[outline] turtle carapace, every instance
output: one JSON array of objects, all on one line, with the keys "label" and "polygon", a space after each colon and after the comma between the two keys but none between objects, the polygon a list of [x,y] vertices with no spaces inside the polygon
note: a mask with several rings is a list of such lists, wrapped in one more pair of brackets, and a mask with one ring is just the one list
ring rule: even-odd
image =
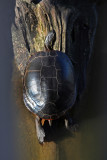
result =
[{"label": "turtle carapace", "polygon": [[43,129],[39,121],[40,119],[41,118],[45,120],[52,120],[57,119],[64,115],[73,105],[75,103],[76,97],[76,89],[74,73],[74,69],[72,63],[66,54],[62,52],[53,50],[53,45],[55,41],[55,31],[51,31],[47,36],[45,42],[45,46],[46,50],[45,52],[43,51],[35,53],[29,60],[26,67],[24,76],[23,87],[23,94],[24,102],[27,108],[36,115],[37,115],[36,121],[37,133],[38,138],[41,143],[44,141],[45,134]]}]

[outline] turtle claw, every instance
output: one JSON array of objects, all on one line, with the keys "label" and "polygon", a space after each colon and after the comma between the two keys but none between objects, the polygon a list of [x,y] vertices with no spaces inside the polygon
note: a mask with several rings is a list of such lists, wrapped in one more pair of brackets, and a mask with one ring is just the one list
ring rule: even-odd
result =
[{"label": "turtle claw", "polygon": [[37,137],[40,144],[43,144],[44,143],[45,133],[43,128],[40,122],[40,118],[37,116],[35,119],[36,127]]},{"label": "turtle claw", "polygon": [[69,120],[65,119],[65,127],[68,128],[68,121]]},{"label": "turtle claw", "polygon": [[52,125],[52,120],[48,120],[50,128]]},{"label": "turtle claw", "polygon": [[65,122],[65,126],[66,128],[70,128],[70,126],[73,126],[73,122],[72,118],[68,115],[70,114],[66,114]]}]

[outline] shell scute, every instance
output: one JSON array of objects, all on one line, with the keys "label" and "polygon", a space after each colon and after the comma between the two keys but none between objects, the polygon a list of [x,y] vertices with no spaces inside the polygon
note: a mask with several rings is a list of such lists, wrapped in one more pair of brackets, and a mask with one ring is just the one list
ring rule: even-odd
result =
[{"label": "shell scute", "polygon": [[[34,72],[27,72],[25,78],[25,86],[29,87],[27,88],[31,87],[31,86],[36,84],[37,83],[41,84],[40,83],[40,71],[36,72],[32,71]],[[36,78],[36,82],[35,80]]]},{"label": "shell scute", "polygon": [[57,98],[58,98],[57,91],[53,90],[47,90],[47,98],[46,102],[54,102],[52,103],[56,102]]},{"label": "shell scute", "polygon": [[[41,57],[36,57],[38,58],[33,58],[35,59],[31,60],[30,65],[28,65],[28,71],[33,70],[41,70],[42,66],[42,64]],[[31,64],[31,62],[32,62],[32,63]]]},{"label": "shell scute", "polygon": [[41,77],[48,77],[46,78],[56,77],[56,70],[54,66],[46,67],[48,66],[43,66],[42,70],[41,71]]},{"label": "shell scute", "polygon": [[41,78],[41,88],[51,89],[52,90],[53,89],[54,91],[57,87],[57,82],[56,78]]},{"label": "shell scute", "polygon": [[41,57],[47,56],[47,53],[42,51],[43,52],[39,52],[35,53],[35,56],[38,57],[40,56]]},{"label": "shell scute", "polygon": [[54,57],[49,56],[48,58],[46,57],[45,56],[42,60],[43,66],[54,66],[55,65],[55,61]]},{"label": "shell scute", "polygon": [[[52,51],[43,53],[44,56],[41,56],[42,52],[38,53],[31,58],[29,63],[28,64],[27,69],[24,80],[25,81],[24,90],[24,95],[26,95],[26,89],[30,98],[29,99],[25,98],[25,102],[26,106],[28,104],[27,108],[34,112],[35,113],[40,117],[46,119],[55,119],[61,116],[74,104],[76,96],[76,89],[74,81],[73,69],[73,65],[69,59],[64,53],[56,51]],[[37,70],[38,66],[36,65],[39,65],[40,70]],[[49,56],[51,52],[52,56]]]},{"label": "shell scute", "polygon": [[63,83],[63,73],[62,75],[61,70],[57,70],[57,79],[58,83]]},{"label": "shell scute", "polygon": [[54,103],[47,103],[45,108],[42,110],[45,115],[47,114],[48,116],[51,112],[52,115],[54,112],[54,116],[56,114],[57,116],[57,108],[56,108]]}]

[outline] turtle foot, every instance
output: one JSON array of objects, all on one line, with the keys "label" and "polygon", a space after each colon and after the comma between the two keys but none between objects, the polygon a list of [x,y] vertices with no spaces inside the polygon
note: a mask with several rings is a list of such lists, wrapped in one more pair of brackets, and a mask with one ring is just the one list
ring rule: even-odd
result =
[{"label": "turtle foot", "polygon": [[73,125],[68,127],[68,128],[71,132],[75,132],[78,131],[79,127],[79,124],[73,124]]},{"label": "turtle foot", "polygon": [[37,137],[40,144],[43,144],[45,136],[45,133],[43,128],[40,122],[40,118],[36,116],[35,120],[36,126]]},{"label": "turtle foot", "polygon": [[71,117],[67,114],[66,118],[65,119],[65,127],[72,132],[76,132],[79,128],[79,124],[75,123]]},{"label": "turtle foot", "polygon": [[71,124],[71,121],[70,121],[66,119],[65,120],[65,125],[66,129],[70,130],[72,132],[76,132],[79,128],[79,124],[75,123],[73,123],[73,120]]}]

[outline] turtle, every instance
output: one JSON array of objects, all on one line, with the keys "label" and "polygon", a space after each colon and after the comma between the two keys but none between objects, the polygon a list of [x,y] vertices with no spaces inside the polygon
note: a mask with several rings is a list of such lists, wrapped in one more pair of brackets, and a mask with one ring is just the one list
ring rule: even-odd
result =
[{"label": "turtle", "polygon": [[43,143],[44,141],[45,134],[41,124],[40,119],[42,119],[42,124],[46,120],[48,120],[50,125],[52,120],[58,119],[62,116],[72,107],[76,100],[76,87],[74,69],[73,65],[71,61],[67,55],[61,51],[53,50],[53,46],[55,42],[56,36],[55,30],[51,30],[46,37],[44,45],[45,47],[45,51],[43,51],[37,52],[30,57],[27,63],[24,74],[23,81],[23,99],[26,107],[32,112],[36,115],[36,123],[37,133],[38,139],[40,143]]},{"label": "turtle", "polygon": [[[17,0],[15,11],[16,13],[15,22],[12,26],[12,39],[13,43],[14,53],[15,62],[18,68],[23,79],[23,99],[26,107],[32,112],[36,115],[35,121],[36,125],[37,136],[40,143],[43,143],[45,139],[45,132],[42,126],[45,120],[48,120],[50,125],[54,119],[58,119],[64,115],[68,115],[66,116],[65,125],[68,129],[70,123],[72,126],[72,120],[67,113],[68,110],[71,109],[80,98],[84,90],[86,82],[86,74],[88,63],[90,59],[92,51],[94,39],[95,34],[97,25],[97,17],[96,6],[93,4],[74,4],[70,1],[67,3],[55,3],[52,1],[40,1],[28,3],[24,1]],[[56,50],[52,49],[55,45]]]}]

